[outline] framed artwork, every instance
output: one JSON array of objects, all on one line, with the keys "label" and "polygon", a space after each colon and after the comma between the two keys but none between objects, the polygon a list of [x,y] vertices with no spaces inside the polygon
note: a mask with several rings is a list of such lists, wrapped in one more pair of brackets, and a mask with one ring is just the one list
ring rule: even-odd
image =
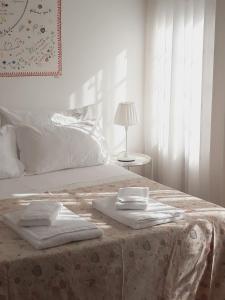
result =
[{"label": "framed artwork", "polygon": [[62,72],[62,56],[61,33],[61,0],[0,0],[0,77],[29,76],[60,76]]}]

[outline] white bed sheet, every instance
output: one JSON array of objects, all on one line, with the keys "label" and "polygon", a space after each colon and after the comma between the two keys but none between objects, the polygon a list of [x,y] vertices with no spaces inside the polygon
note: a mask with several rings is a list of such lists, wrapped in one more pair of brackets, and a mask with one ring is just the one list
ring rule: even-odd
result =
[{"label": "white bed sheet", "polygon": [[140,176],[136,174],[131,172],[130,172],[123,168],[115,165],[106,164],[108,165],[104,165],[91,167],[71,169],[54,172],[38,175],[27,176],[23,176],[19,178],[7,179],[0,180],[0,200],[15,197],[22,194],[33,193],[40,193],[49,191],[59,191],[67,187],[69,188],[73,188],[97,184],[112,182],[118,180],[126,179],[130,179]]}]

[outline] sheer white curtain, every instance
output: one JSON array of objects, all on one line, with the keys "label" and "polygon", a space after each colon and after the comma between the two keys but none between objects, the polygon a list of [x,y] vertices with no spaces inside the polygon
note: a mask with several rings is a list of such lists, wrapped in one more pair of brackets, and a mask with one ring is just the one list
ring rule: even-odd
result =
[{"label": "sheer white curtain", "polygon": [[145,102],[144,108],[145,116],[145,151],[152,156],[153,160],[154,179],[168,185],[192,194],[201,196],[207,199],[209,195],[208,186],[209,182],[211,109],[213,81],[214,37],[216,0],[148,0],[146,63]]}]

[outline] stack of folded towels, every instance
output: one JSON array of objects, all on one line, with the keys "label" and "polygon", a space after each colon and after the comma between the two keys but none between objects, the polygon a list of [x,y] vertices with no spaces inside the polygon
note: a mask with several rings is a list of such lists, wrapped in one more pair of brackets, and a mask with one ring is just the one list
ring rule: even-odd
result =
[{"label": "stack of folded towels", "polygon": [[6,213],[3,217],[3,222],[11,228],[32,245],[35,249],[43,249],[52,247],[75,241],[79,241],[101,237],[102,231],[97,228],[95,224],[89,222],[83,218],[69,210],[60,203],[52,201],[45,201],[43,202],[33,202],[24,209],[17,210],[13,212]]},{"label": "stack of folded towels", "polygon": [[144,210],[147,208],[149,197],[149,188],[145,187],[144,188],[140,188],[136,187],[138,188],[120,188],[118,194],[116,203],[116,207],[117,209],[126,210]]},{"label": "stack of folded towels", "polygon": [[117,221],[130,227],[134,229],[140,229],[152,226],[176,221],[184,218],[184,211],[159,202],[149,197],[149,188],[143,187],[128,187],[119,189],[117,197],[111,197],[103,199],[98,199],[93,201],[93,207],[101,212]]}]

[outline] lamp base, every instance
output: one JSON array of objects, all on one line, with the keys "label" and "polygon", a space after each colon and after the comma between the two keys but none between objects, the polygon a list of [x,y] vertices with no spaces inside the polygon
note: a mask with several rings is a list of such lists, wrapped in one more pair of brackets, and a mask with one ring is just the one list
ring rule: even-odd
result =
[{"label": "lamp base", "polygon": [[135,160],[132,156],[125,152],[124,152],[118,156],[117,160],[120,162],[134,162]]},{"label": "lamp base", "polygon": [[136,160],[131,158],[127,157],[129,158],[119,159],[117,160],[120,162],[133,162]]}]

